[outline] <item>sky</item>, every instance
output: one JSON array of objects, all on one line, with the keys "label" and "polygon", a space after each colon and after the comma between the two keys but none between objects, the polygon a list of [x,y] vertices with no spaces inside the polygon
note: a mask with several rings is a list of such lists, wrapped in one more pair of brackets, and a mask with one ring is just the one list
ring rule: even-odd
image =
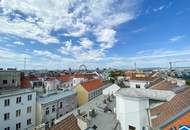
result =
[{"label": "sky", "polygon": [[67,68],[77,69],[81,64],[85,64],[87,68],[92,69],[97,67],[102,68],[106,68],[110,67],[115,68],[129,69],[134,68],[135,62],[138,68],[155,67],[169,67],[169,61],[180,61],[174,66],[190,66],[190,7],[190,0],[101,0],[16,0],[0,0],[0,68],[4,68],[15,67],[19,69],[24,69],[24,60],[26,64],[26,69],[69,69]]}]

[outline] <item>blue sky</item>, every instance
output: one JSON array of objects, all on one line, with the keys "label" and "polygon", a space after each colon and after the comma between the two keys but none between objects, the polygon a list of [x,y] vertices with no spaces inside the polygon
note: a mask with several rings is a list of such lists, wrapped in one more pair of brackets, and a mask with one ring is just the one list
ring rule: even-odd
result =
[{"label": "blue sky", "polygon": [[[20,69],[23,69],[24,58],[26,58],[26,69],[66,69],[70,67],[76,70],[80,64],[85,64],[89,68],[102,68],[107,67],[130,68],[134,68],[135,61],[138,67],[169,67],[168,61],[190,61],[190,41],[189,37],[190,33],[190,0],[183,0],[183,2],[179,0],[66,0],[62,1],[58,0],[32,0],[28,1],[24,0],[1,0],[0,5],[0,67],[6,68],[9,67],[16,67]],[[175,66],[189,66],[190,62],[181,62]]]}]

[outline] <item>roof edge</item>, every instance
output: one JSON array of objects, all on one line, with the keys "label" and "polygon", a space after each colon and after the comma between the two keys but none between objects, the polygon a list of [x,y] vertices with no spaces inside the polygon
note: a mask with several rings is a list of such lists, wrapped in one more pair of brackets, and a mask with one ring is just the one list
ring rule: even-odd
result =
[{"label": "roof edge", "polygon": [[156,128],[162,128],[166,126],[171,122],[172,122],[178,118],[182,117],[182,116],[188,112],[190,112],[190,106],[187,107],[180,112],[173,116],[167,120],[165,121]]}]

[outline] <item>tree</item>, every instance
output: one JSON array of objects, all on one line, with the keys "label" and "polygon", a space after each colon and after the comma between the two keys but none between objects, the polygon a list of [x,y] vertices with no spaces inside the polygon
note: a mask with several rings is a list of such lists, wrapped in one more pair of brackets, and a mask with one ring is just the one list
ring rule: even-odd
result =
[{"label": "tree", "polygon": [[190,86],[190,80],[186,80],[186,84]]}]

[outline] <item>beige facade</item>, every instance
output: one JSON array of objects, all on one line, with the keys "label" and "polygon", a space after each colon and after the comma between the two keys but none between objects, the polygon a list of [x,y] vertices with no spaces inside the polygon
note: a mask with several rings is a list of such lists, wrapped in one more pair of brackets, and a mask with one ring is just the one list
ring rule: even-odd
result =
[{"label": "beige facade", "polygon": [[20,86],[21,72],[16,70],[0,70],[0,88],[8,89],[11,88],[18,87]]},{"label": "beige facade", "polygon": [[78,84],[75,89],[75,90],[77,94],[77,100],[78,106],[84,105],[86,103],[98,96],[101,95],[104,87],[103,87],[89,91],[88,91],[80,84]]},{"label": "beige facade", "polygon": [[75,90],[77,94],[77,100],[78,106],[80,106],[88,102],[89,96],[89,95],[88,91],[85,90],[81,84],[78,84],[75,89]]}]

